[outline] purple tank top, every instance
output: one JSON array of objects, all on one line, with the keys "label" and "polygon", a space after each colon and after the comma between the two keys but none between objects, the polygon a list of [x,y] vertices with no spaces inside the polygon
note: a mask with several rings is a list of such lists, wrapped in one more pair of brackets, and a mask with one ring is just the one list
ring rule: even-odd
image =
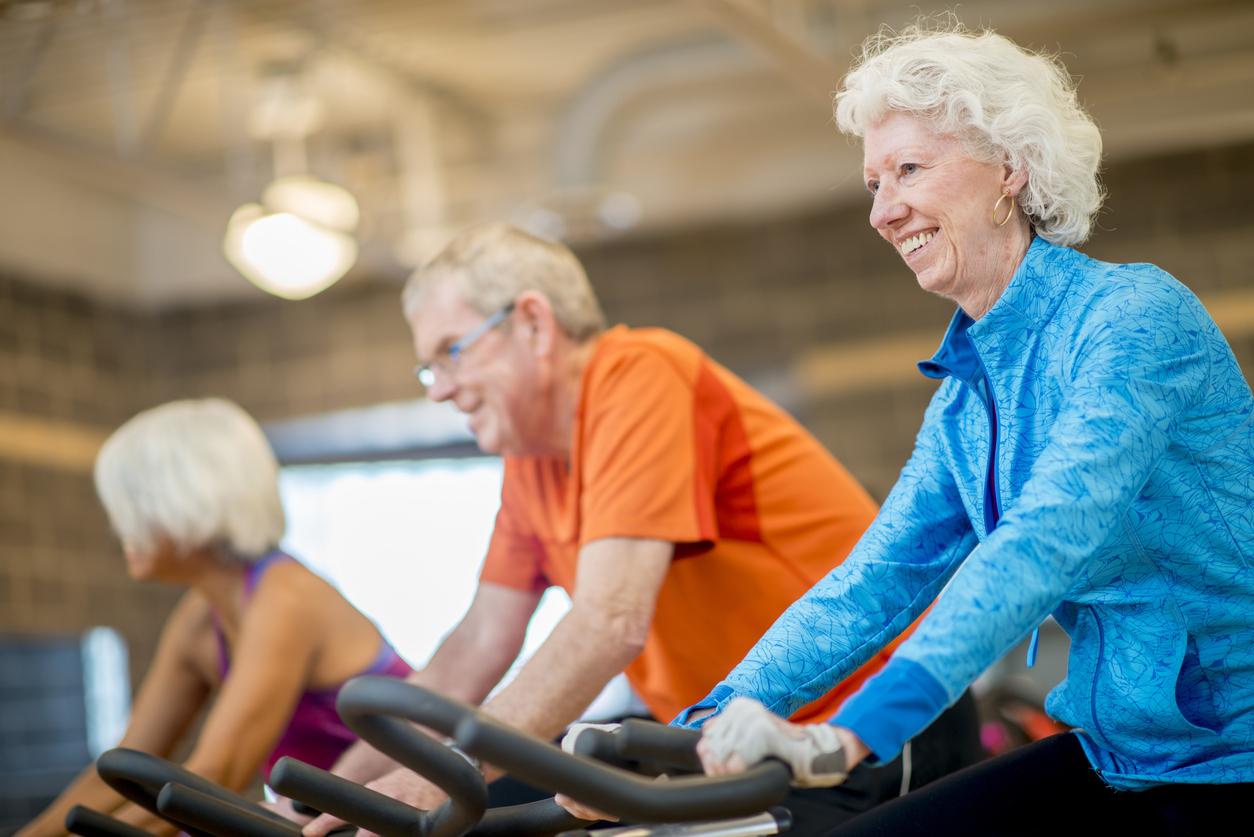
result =
[{"label": "purple tank top", "polygon": [[[301,695],[288,724],[262,768],[266,781],[275,763],[285,755],[323,769],[329,769],[348,746],[358,739],[342,722],[334,707],[341,685],[333,689],[322,691],[306,691]],[[381,637],[379,653],[371,664],[359,674],[405,678],[413,669],[396,654],[392,646]],[[274,551],[251,566],[245,581],[244,602],[245,608],[262,577],[272,567],[279,563],[296,562],[295,558],[280,551]],[[213,612],[213,622],[219,648],[219,665],[222,681],[228,676],[230,665],[228,651],[217,613]]]}]

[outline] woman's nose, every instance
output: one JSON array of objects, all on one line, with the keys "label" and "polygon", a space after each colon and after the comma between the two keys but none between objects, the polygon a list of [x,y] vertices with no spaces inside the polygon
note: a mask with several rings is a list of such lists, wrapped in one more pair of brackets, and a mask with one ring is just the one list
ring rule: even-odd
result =
[{"label": "woman's nose", "polygon": [[875,193],[870,216],[870,223],[872,227],[878,230],[888,229],[908,215],[908,209],[895,190],[885,184]]}]

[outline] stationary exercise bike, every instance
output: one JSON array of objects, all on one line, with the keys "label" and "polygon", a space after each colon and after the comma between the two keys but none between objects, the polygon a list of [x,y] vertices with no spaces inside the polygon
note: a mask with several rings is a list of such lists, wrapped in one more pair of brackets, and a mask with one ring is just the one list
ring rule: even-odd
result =
[{"label": "stationary exercise bike", "polygon": [[[281,794],[387,837],[544,837],[583,829],[592,823],[573,817],[551,799],[507,808],[486,809],[487,787],[477,769],[467,759],[407,723],[415,722],[451,739],[467,754],[498,766],[531,785],[550,792],[561,792],[633,824],[597,831],[603,837],[757,837],[786,831],[792,822],[787,810],[776,807],[789,792],[790,772],[782,763],[770,759],[735,777],[703,777],[694,749],[700,734],[631,719],[615,734],[589,729],[579,736],[574,756],[544,740],[512,728],[463,703],[393,678],[363,677],[349,682],[341,691],[336,707],[349,728],[381,751],[428,778],[448,794],[449,799],[427,813],[290,758],[281,759],[271,772],[270,785]],[[123,794],[170,820],[195,837],[299,837],[297,826],[191,774],[158,773],[125,778],[132,792]],[[136,837],[140,835],[102,829],[86,833],[79,822],[73,830],[84,837]],[[171,778],[158,791],[156,783],[165,775]],[[107,770],[116,759],[100,759]]]}]

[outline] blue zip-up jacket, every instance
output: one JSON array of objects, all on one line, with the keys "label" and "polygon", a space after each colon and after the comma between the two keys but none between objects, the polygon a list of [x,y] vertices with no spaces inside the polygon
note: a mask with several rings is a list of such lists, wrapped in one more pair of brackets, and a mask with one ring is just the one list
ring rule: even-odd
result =
[{"label": "blue zip-up jacket", "polygon": [[1037,238],[1006,291],[986,315],[974,323],[959,310],[936,357],[920,365],[927,375],[946,376],[929,406],[912,455],[880,513],[847,560],[789,609],[701,706],[722,706],[735,695],[751,696],[785,718],[848,676],[917,618],[944,589],[934,609],[882,670],[846,702],[832,722],[852,728],[881,761],[890,759],[990,666],[1052,614],[1072,638],[1067,677],[1046,700],[1050,715],[1075,727],[1089,760],[1112,788],[1134,790],[1169,783],[1254,782],[1254,398],[1224,337],[1193,294],[1153,265],[1107,265]]}]

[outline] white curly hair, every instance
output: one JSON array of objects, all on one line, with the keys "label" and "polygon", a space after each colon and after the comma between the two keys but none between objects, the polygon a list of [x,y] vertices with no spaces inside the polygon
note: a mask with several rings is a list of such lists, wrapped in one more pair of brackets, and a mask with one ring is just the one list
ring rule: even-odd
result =
[{"label": "white curly hair", "polygon": [[1018,199],[1038,235],[1056,245],[1075,245],[1087,240],[1105,193],[1098,176],[1103,145],[1098,127],[1078,101],[1075,82],[1057,57],[1028,51],[993,31],[969,32],[958,22],[951,20],[916,23],[899,33],[884,30],[868,38],[834,102],[837,125],[847,133],[864,138],[867,130],[894,110],[914,115],[940,134],[957,137],[975,160],[1007,163],[1016,171],[1027,170],[1027,184]]},{"label": "white curly hair", "polygon": [[286,523],[278,486],[279,467],[275,455],[257,423],[239,406],[222,398],[171,402],[143,412],[130,419],[107,440],[95,461],[95,486],[113,526],[123,541],[144,552],[152,549],[163,535],[184,549],[218,545],[241,561],[254,562],[276,548],[285,532]]}]

